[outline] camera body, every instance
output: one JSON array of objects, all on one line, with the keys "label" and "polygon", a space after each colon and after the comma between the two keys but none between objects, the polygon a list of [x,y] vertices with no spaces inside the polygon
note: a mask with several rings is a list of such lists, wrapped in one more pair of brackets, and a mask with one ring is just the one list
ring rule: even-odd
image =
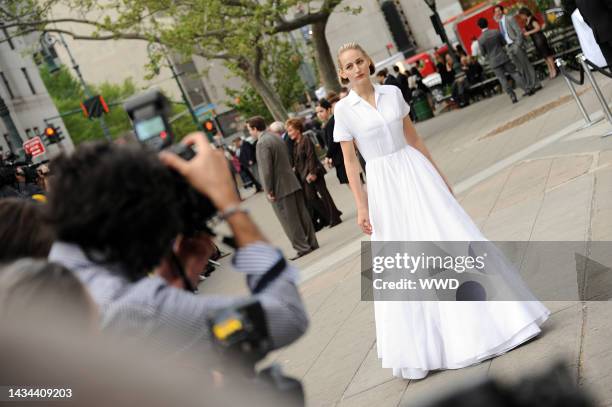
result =
[{"label": "camera body", "polygon": [[130,118],[133,124],[135,133],[139,142],[157,151],[159,151],[173,144],[174,136],[168,118],[171,111],[170,105],[166,97],[159,90],[155,89],[134,96],[130,98],[125,102],[124,107]]},{"label": "camera body", "polygon": [[[132,121],[137,139],[145,147],[157,151],[165,149],[173,152],[188,161],[195,156],[194,150],[189,146],[181,144],[173,144],[175,137],[168,118],[171,112],[171,107],[167,98],[158,89],[153,89],[129,98],[123,106]],[[177,174],[176,183],[179,194],[183,199],[181,203],[183,209],[185,229],[183,233],[188,236],[201,232],[205,232],[212,235],[213,233],[206,224],[218,211],[207,196],[203,195],[191,188],[184,178]]]},{"label": "camera body", "polygon": [[[268,353],[273,349],[266,322],[266,314],[258,298],[253,297],[220,310],[210,316],[208,322],[213,342],[220,355],[239,362],[244,371],[252,380],[253,389],[257,391],[275,394],[280,405],[305,406],[305,400],[303,387],[300,381],[283,374],[282,369],[279,364],[274,364],[264,369],[256,371],[255,365],[266,357]],[[234,387],[232,384],[227,387]]]}]

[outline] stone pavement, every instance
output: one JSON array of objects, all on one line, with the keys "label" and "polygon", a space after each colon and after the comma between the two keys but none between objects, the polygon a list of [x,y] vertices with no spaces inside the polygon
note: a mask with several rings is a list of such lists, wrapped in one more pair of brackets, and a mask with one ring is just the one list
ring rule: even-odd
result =
[{"label": "stone pavement", "polygon": [[[563,104],[559,99],[570,93],[561,77],[546,83],[542,91],[513,105],[504,94],[440,116],[417,125],[437,163],[453,184],[458,200],[490,240],[544,241],[565,241],[612,240],[612,137],[601,138],[612,126],[604,121],[581,131],[581,117],[573,100]],[[612,323],[608,315],[612,307],[608,302],[546,302],[553,313],[540,337],[500,357],[465,369],[436,372],[419,381],[393,379],[389,369],[382,369],[376,354],[373,305],[360,300],[360,272],[359,241],[363,238],[355,223],[355,209],[349,189],[339,184],[331,172],[326,178],[337,205],[344,213],[342,225],[317,233],[321,248],[296,262],[302,273],[301,289],[311,320],[308,333],[293,345],[269,356],[268,360],[280,362],[287,373],[303,381],[309,406],[345,405],[350,406],[418,406],[468,383],[491,376],[504,381],[512,381],[546,368],[559,358],[571,367],[578,383],[596,396],[600,406],[612,406]],[[263,193],[247,198],[246,203],[266,236],[288,254],[293,253]],[[221,269],[199,287],[203,293],[245,293],[242,276]],[[589,112],[600,110],[592,91],[585,85],[582,98]],[[596,76],[608,100],[612,100],[612,81]],[[535,117],[533,113],[543,106],[555,106]],[[494,131],[506,123],[517,123],[506,131]],[[600,289],[612,295],[612,281]]]}]

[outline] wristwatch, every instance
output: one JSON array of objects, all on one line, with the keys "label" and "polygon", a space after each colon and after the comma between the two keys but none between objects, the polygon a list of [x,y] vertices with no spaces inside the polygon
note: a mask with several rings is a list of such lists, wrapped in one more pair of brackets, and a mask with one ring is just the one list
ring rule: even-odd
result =
[{"label": "wristwatch", "polygon": [[239,212],[245,213],[249,213],[248,209],[243,207],[240,203],[232,205],[231,205],[221,212],[218,213],[218,217],[222,220],[226,220],[233,215]]}]

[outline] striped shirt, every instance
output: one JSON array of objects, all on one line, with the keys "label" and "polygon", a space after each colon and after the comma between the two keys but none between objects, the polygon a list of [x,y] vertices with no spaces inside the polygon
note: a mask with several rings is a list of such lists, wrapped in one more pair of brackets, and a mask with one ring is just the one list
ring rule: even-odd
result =
[{"label": "striped shirt", "polygon": [[[165,280],[157,276],[142,279],[136,282],[130,282],[124,276],[121,266],[95,263],[76,245],[57,241],[51,249],[49,260],[63,265],[74,272],[87,288],[100,309],[103,329],[134,341],[146,341],[155,348],[158,347],[166,352],[173,353],[195,348],[211,340],[207,320],[211,313],[244,300],[238,297],[198,295],[170,286]],[[308,326],[308,319],[296,285],[299,272],[288,263],[280,275],[255,296],[259,300],[266,315],[267,328],[274,348],[285,346],[301,336]],[[282,258],[281,252],[269,244],[258,242],[237,250],[232,262],[235,270],[246,275],[247,285],[252,292],[263,275]]]}]

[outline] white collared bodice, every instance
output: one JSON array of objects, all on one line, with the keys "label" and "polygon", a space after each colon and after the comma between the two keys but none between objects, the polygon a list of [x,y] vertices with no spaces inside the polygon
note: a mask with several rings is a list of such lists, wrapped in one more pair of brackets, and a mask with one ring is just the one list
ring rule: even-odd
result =
[{"label": "white collared bodice", "polygon": [[394,153],[407,145],[403,130],[403,119],[411,110],[404,100],[400,89],[391,85],[375,85],[375,93],[376,109],[363,99],[356,92],[351,91],[348,96],[338,102],[334,109],[335,124],[334,131],[334,138],[336,142],[356,140],[360,152],[366,161]]}]

